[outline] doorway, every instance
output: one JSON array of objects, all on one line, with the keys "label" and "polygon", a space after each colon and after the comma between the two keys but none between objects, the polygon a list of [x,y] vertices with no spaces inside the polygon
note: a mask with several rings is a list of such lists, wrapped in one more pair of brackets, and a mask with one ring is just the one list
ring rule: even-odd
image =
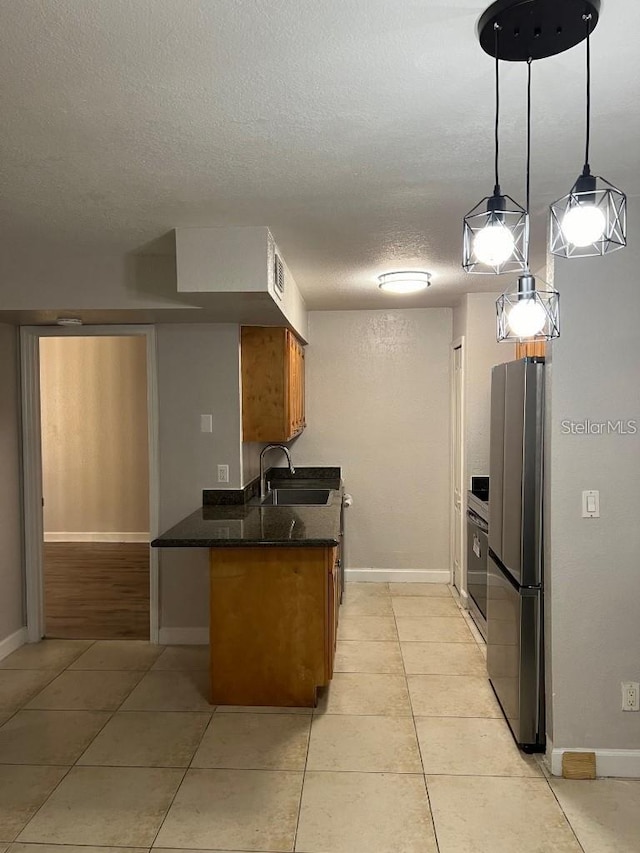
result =
[{"label": "doorway", "polygon": [[157,639],[157,557],[148,544],[157,534],[157,449],[155,398],[155,337],[153,327],[82,327],[71,332],[47,328],[21,330],[23,389],[23,423],[25,495],[25,551],[27,559],[27,618],[30,641],[43,637],[109,639]]},{"label": "doorway", "polygon": [[452,453],[451,476],[452,480],[451,545],[451,568],[453,584],[463,598],[466,594],[466,580],[464,576],[465,512],[464,468],[465,464],[464,441],[464,338],[460,338],[452,343],[452,386],[451,390],[452,406]]}]

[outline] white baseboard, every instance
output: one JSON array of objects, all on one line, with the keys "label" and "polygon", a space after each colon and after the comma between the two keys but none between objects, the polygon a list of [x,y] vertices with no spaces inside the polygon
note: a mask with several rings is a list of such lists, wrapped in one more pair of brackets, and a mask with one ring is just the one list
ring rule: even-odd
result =
[{"label": "white baseboard", "polygon": [[571,748],[552,748],[550,754],[550,768],[553,776],[562,776],[562,756],[564,752],[593,752],[596,756],[596,773],[598,777],[640,778],[640,750]]},{"label": "white baseboard", "polygon": [[17,631],[0,641],[0,661],[15,651],[27,642],[28,635],[27,628],[23,627]]},{"label": "white baseboard", "polygon": [[445,584],[450,583],[450,572],[446,570],[407,570],[354,568],[345,570],[345,577],[347,581],[354,582],[432,583]]},{"label": "white baseboard", "polygon": [[44,532],[44,542],[92,542],[99,543],[103,542],[110,543],[149,543],[151,539],[150,534],[146,532]]},{"label": "white baseboard", "polygon": [[209,644],[209,627],[165,627],[159,629],[159,643],[163,645],[205,645]]}]

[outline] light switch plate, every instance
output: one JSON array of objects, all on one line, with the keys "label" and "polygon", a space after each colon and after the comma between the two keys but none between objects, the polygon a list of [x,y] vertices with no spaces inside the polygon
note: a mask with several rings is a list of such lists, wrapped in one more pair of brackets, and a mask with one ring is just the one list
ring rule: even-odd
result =
[{"label": "light switch plate", "polygon": [[600,518],[600,498],[599,491],[595,490],[582,491],[582,518]]},{"label": "light switch plate", "polygon": [[201,433],[213,433],[213,423],[211,414],[201,414]]}]

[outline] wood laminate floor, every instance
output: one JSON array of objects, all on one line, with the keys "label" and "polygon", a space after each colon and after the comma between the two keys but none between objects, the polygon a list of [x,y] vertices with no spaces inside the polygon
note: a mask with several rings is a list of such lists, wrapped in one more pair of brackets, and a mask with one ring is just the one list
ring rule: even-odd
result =
[{"label": "wood laminate floor", "polygon": [[47,637],[71,639],[149,639],[149,546],[145,543],[44,543],[44,558],[45,630]]}]

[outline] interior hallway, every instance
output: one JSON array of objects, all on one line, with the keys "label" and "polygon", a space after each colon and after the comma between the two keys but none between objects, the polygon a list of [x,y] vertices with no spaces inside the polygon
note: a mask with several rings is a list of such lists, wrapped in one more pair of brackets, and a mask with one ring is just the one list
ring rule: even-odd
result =
[{"label": "interior hallway", "polygon": [[245,851],[300,851],[304,853],[398,853],[636,853],[640,847],[640,781],[603,780],[581,783],[547,778],[538,759],[521,755],[514,745],[486,679],[482,650],[447,586],[424,585],[349,584],[342,610],[335,679],[314,712],[286,709],[211,708],[207,701],[207,647],[162,647],[134,641],[51,640],[23,647],[0,664],[0,853],[32,853],[58,850],[54,845],[90,845],[122,848]]}]

